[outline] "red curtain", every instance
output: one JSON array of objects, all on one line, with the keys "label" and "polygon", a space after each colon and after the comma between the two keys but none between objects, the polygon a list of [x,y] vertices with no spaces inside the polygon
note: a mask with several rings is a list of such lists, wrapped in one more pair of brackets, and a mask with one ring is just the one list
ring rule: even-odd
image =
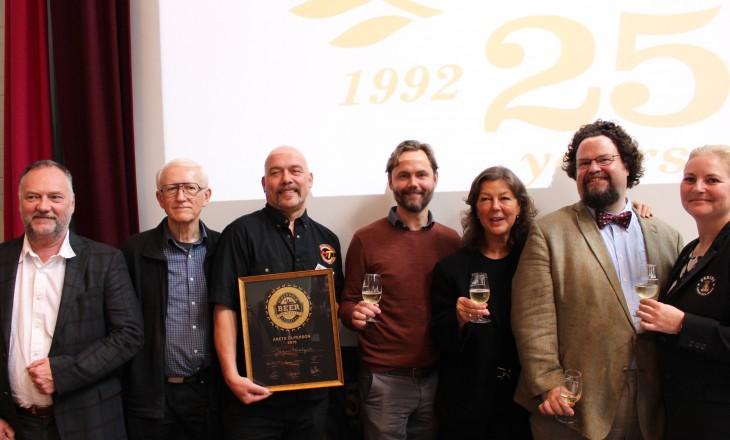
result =
[{"label": "red curtain", "polygon": [[19,215],[17,184],[21,173],[28,164],[36,160],[52,158],[51,120],[49,82],[46,7],[46,0],[5,0],[5,43],[4,152],[4,238],[8,239],[21,235],[23,230]]},{"label": "red curtain", "polygon": [[55,121],[57,149],[63,152],[63,161],[73,174],[76,199],[74,230],[82,235],[117,246],[139,230],[134,152],[132,106],[129,0],[50,0],[50,8],[57,117]]}]

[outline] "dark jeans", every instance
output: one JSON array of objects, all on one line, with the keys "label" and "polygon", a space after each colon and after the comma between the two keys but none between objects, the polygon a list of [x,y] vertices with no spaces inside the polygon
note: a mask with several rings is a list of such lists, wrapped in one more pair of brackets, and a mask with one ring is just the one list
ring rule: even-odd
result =
[{"label": "dark jeans", "polygon": [[328,404],[327,398],[317,400],[300,400],[285,404],[279,404],[273,405],[260,402],[249,405],[245,405],[239,402],[229,401],[223,411],[224,438],[228,440],[321,440],[325,438],[326,423]]},{"label": "dark jeans", "polygon": [[204,440],[219,438],[219,424],[211,410],[209,380],[199,380],[187,383],[175,384],[165,383],[165,390],[166,405],[164,419],[157,419],[127,416],[127,422],[128,436],[130,440]]},{"label": "dark jeans", "polygon": [[55,422],[55,417],[38,417],[22,413],[18,413],[17,418],[17,424],[12,426],[15,431],[15,440],[61,440]]}]

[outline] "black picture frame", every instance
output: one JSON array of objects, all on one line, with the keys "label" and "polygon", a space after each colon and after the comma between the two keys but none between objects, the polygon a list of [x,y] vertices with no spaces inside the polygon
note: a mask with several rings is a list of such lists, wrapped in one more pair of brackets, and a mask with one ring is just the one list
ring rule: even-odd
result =
[{"label": "black picture frame", "polygon": [[344,385],[332,268],[245,277],[239,277],[239,285],[243,342],[248,378],[256,383],[267,387],[272,391],[287,391]]}]

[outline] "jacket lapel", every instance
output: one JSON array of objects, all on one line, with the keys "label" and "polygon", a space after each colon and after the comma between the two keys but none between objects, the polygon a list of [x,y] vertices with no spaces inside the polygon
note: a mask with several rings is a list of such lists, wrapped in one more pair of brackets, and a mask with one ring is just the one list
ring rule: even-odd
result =
[{"label": "jacket lapel", "polygon": [[[692,279],[696,274],[701,272],[714,258],[718,254],[719,250],[725,246],[725,242],[730,238],[730,223],[728,223],[720,232],[706,253],[687,274],[677,281],[674,287],[666,293],[667,298],[680,289]],[[681,262],[686,261],[687,257],[698,243],[698,238],[686,247],[676,262]],[[675,265],[675,270],[672,274],[672,280],[678,278],[682,268]]]},{"label": "jacket lapel", "polygon": [[618,276],[612,260],[606,248],[605,243],[594,218],[583,204],[579,202],[574,207],[578,227],[585,240],[595,257],[598,261],[617,299],[620,303],[629,324],[633,329],[633,324]]},{"label": "jacket lapel", "polygon": [[713,259],[716,256],[717,252],[715,249],[710,249],[704,257],[699,260],[691,270],[676,283],[671,290],[667,292],[667,296],[671,296],[672,294],[680,289],[692,279],[696,274],[701,272],[705,266],[709,264]]},{"label": "jacket lapel", "polygon": [[[647,221],[634,212],[639,222],[642,232],[647,258],[647,263],[657,265],[657,267],[661,267],[659,243],[663,242],[658,235],[659,234],[656,225]],[[659,273],[658,275],[662,284],[664,283],[668,274]]]},{"label": "jacket lapel", "polygon": [[12,313],[14,302],[14,292],[17,273],[18,263],[23,242],[23,237],[12,241],[7,244],[8,248],[0,257],[0,296],[0,318],[2,321],[2,336],[6,350],[9,348],[9,340],[11,331]]},{"label": "jacket lapel", "polygon": [[88,263],[88,257],[85,244],[80,240],[78,236],[69,231],[69,242],[76,256],[66,260],[65,274],[62,292],[53,339],[51,345],[50,352],[53,353],[58,346],[57,330],[62,329],[68,316],[74,316],[70,309],[76,304],[76,296],[83,290],[84,282],[83,277],[86,272],[86,268]]}]

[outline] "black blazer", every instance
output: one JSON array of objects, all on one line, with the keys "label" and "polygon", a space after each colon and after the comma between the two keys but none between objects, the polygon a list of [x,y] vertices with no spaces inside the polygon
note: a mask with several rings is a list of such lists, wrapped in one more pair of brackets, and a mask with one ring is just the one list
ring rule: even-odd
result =
[{"label": "black blazer", "polygon": [[685,317],[680,333],[676,335],[659,334],[660,364],[667,417],[667,438],[685,438],[702,439],[730,438],[730,335],[730,222],[720,232],[705,255],[688,274],[678,280],[679,276],[698,240],[694,240],[684,248],[671,272],[667,289],[660,296],[660,301],[675,306],[685,312]]},{"label": "black blazer", "polygon": [[[142,307],[145,332],[143,349],[125,366],[123,378],[125,412],[131,416],[160,419],[164,417],[165,399],[165,386],[164,355],[168,289],[168,274],[167,261],[164,254],[166,218],[155,228],[132,236],[122,247],[136,293]],[[208,228],[201,222],[207,233],[206,245],[207,249],[204,264],[204,270],[210,287],[210,269],[220,234]],[[211,355],[212,366],[211,371],[214,382],[209,389],[214,391],[220,383],[220,372],[216,355],[213,351]],[[211,328],[213,323],[211,305]],[[215,403],[214,396],[210,403]]]},{"label": "black blazer", "polygon": [[[135,354],[142,344],[143,335],[141,314],[121,252],[111,247],[70,233],[70,244],[76,256],[67,260],[61,301],[49,355],[56,390],[52,397],[56,422],[61,439],[126,439],[119,376],[120,367]],[[0,244],[0,317],[2,324],[2,363],[0,367],[0,416],[14,426],[16,422],[16,412],[10,389],[7,362],[17,266],[23,242],[21,238]]]}]

